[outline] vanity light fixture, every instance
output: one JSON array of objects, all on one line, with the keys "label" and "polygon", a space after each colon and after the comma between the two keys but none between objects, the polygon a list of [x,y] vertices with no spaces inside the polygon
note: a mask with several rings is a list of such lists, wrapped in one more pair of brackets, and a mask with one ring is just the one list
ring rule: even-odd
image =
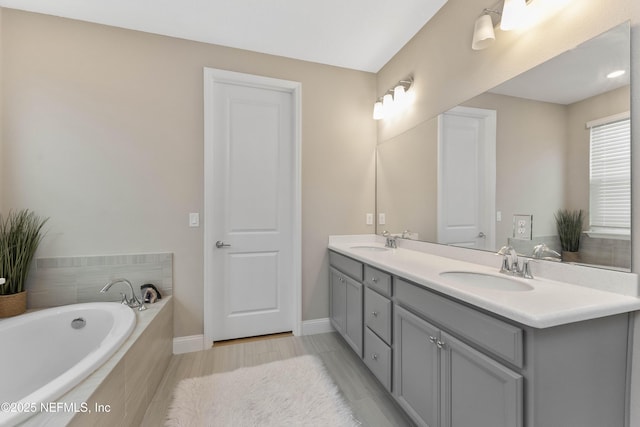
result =
[{"label": "vanity light fixture", "polygon": [[389,117],[406,104],[408,96],[407,93],[413,82],[413,76],[408,76],[394,85],[380,98],[374,103],[373,118],[375,121]]},{"label": "vanity light fixture", "polygon": [[472,46],[472,50],[482,50],[490,46],[495,40],[495,26],[499,24],[501,31],[507,31],[521,27],[525,23],[526,13],[526,6],[532,0],[500,0],[490,8],[483,9],[481,16],[476,19],[474,27]]}]

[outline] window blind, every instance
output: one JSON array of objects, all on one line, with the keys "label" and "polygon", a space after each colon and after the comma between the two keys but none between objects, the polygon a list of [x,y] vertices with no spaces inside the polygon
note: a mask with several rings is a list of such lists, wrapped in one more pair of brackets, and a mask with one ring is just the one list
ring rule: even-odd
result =
[{"label": "window blind", "polygon": [[618,115],[614,121],[599,120],[591,125],[587,124],[590,128],[591,139],[590,156],[590,225],[593,230],[600,229],[616,229],[620,231],[630,229],[631,212],[630,139],[630,118],[619,119]]}]

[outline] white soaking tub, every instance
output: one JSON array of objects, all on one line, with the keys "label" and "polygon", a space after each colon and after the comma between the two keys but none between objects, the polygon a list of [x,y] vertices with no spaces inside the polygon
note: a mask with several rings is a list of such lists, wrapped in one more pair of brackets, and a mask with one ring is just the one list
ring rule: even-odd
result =
[{"label": "white soaking tub", "polygon": [[37,412],[52,410],[83,410],[83,408],[56,408],[56,400],[83,380],[113,355],[131,333],[136,323],[136,315],[132,309],[119,303],[99,302],[70,305],[41,310],[0,321],[0,426],[12,426]]}]

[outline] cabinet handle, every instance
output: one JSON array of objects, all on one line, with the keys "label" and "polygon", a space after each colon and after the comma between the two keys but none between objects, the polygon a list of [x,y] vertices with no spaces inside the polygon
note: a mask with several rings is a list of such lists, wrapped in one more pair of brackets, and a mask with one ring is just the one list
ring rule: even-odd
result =
[{"label": "cabinet handle", "polygon": [[372,359],[377,361],[379,356],[377,355],[379,354],[373,353],[371,357]]},{"label": "cabinet handle", "polygon": [[438,340],[436,344],[439,350],[440,349],[444,349],[446,345],[443,341]]},{"label": "cabinet handle", "polygon": [[432,344],[436,344],[438,340],[437,339],[437,338],[433,336],[429,336],[429,340]]},{"label": "cabinet handle", "polygon": [[371,281],[374,283],[377,283],[378,282],[378,278],[376,277],[372,277]]},{"label": "cabinet handle", "polygon": [[371,313],[373,317],[377,317],[378,316],[378,312],[376,311],[374,311]]}]

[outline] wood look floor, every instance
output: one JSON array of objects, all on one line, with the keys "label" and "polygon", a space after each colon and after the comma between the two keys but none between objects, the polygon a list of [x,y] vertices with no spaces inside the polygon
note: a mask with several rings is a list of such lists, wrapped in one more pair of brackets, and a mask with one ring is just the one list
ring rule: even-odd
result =
[{"label": "wood look floor", "polygon": [[316,355],[322,360],[328,372],[357,417],[363,426],[379,427],[390,426],[413,426],[410,421],[363,363],[348,346],[336,332],[298,337],[292,336],[241,342],[220,346],[215,346],[209,350],[173,356],[165,374],[146,412],[142,427],[162,427],[172,396],[172,392],[176,384],[184,378],[195,377],[230,371],[238,368],[257,365],[308,354]]}]

